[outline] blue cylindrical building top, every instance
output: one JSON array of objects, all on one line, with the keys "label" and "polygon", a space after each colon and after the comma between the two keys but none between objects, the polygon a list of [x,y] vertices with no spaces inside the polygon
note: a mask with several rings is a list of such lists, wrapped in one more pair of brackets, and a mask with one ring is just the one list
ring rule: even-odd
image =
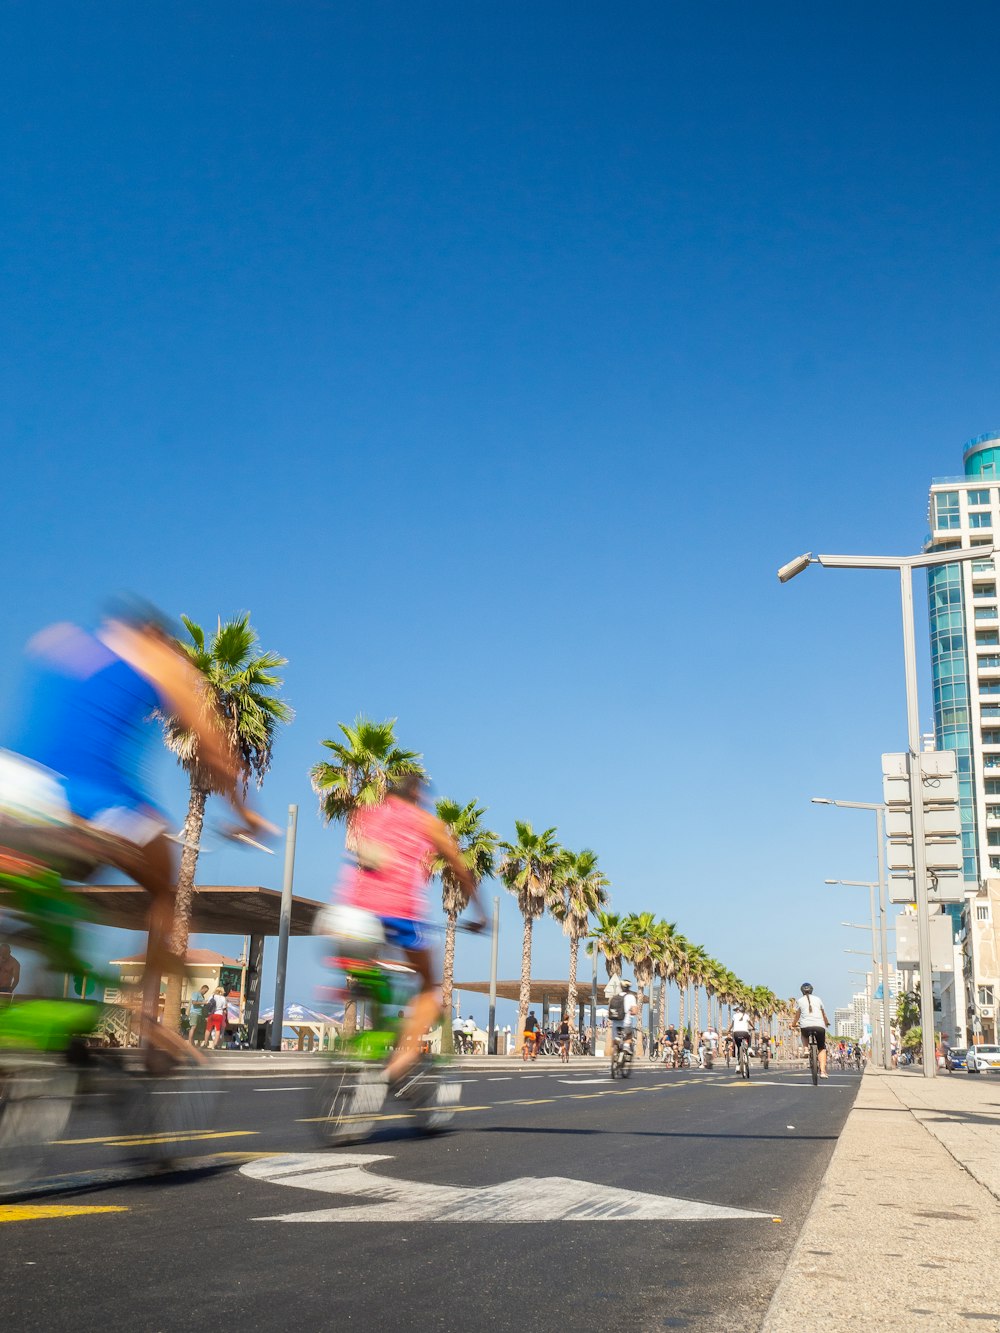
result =
[{"label": "blue cylindrical building top", "polygon": [[974,438],[967,443],[963,452],[965,476],[973,477],[985,475],[994,476],[1000,475],[1000,431],[991,431]]}]

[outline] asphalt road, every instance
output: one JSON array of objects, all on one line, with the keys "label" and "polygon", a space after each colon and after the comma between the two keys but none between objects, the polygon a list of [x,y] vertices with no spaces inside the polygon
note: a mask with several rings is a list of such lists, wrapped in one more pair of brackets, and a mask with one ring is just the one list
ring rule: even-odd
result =
[{"label": "asphalt road", "polygon": [[308,1100],[313,1075],[256,1075],[220,1080],[210,1134],[184,1144],[185,1169],[150,1177],[95,1100],[76,1113],[31,1191],[1,1206],[4,1324],[21,1332],[121,1328],[157,1330],[376,1328],[382,1333],[419,1327],[447,1330],[689,1329],[715,1333],[758,1328],[856,1093],[857,1075],[835,1075],[814,1090],[806,1074],[756,1069],[749,1085],[727,1072],[637,1070],[629,1083],[610,1083],[602,1063],[577,1061],[564,1069],[462,1073],[462,1109],[448,1134],[420,1138],[406,1115],[384,1120],[364,1145],[326,1150],[314,1137]]}]

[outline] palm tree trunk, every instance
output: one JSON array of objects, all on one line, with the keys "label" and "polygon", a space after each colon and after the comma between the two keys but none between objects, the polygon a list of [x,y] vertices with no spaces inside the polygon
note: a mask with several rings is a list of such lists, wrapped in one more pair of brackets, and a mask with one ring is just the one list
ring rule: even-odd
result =
[{"label": "palm tree trunk", "polygon": [[678,1028],[682,1045],[685,1031],[686,1002],[687,988],[686,983],[678,985],[679,994],[679,1019]]},{"label": "palm tree trunk", "polygon": [[662,1043],[667,1024],[667,978],[661,975],[660,984],[658,1030],[658,1035]]},{"label": "palm tree trunk", "polygon": [[697,1047],[697,1042],[700,1035],[700,988],[696,982],[694,989],[694,1025],[693,1044]]},{"label": "palm tree trunk", "polygon": [[533,918],[526,914],[524,918],[524,928],[523,932],[521,974],[519,996],[518,1029],[514,1053],[520,1055],[523,1044],[524,1027],[530,1005],[531,959]]},{"label": "palm tree trunk", "polygon": [[[168,977],[163,1019],[164,1026],[176,1033],[180,1030],[181,985],[183,977],[183,960],[188,946],[195,880],[208,791],[195,785],[192,781],[187,812],[182,831],[183,845],[175,900],[173,932],[169,944],[170,951],[180,959],[179,969],[171,972]],[[159,990],[160,979],[150,977],[150,985]],[[155,942],[150,940],[147,946],[147,954],[154,952]]]},{"label": "palm tree trunk", "polygon": [[570,935],[569,977],[567,992],[566,1012],[572,1024],[575,1017],[577,997],[577,977],[579,938],[575,935]]},{"label": "palm tree trunk", "polygon": [[457,913],[447,912],[446,917],[446,925],[442,980],[442,1011],[441,1052],[449,1055],[454,1051],[451,1017],[457,917]]}]

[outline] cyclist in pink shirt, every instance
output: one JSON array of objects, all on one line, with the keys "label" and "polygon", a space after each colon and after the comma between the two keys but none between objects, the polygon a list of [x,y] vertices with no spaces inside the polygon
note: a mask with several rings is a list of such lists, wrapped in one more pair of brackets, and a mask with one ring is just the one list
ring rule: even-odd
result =
[{"label": "cyclist in pink shirt", "polygon": [[421,989],[411,1005],[404,1024],[401,1040],[385,1071],[390,1084],[400,1079],[419,1058],[420,1039],[440,1014],[440,971],[430,945],[426,923],[429,912],[426,890],[432,858],[437,853],[447,861],[480,916],[472,928],[480,931],[486,924],[475,881],[445,823],[420,805],[426,784],[419,775],[409,775],[393,786],[383,803],[360,813],[355,824],[357,864],[350,872],[339,896],[341,902],[370,911],[381,919],[387,942],[402,949],[421,980]]}]

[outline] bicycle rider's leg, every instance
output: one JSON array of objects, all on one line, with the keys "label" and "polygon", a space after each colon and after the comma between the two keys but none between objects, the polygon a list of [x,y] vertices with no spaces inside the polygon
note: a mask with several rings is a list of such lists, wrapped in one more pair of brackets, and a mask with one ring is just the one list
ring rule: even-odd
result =
[{"label": "bicycle rider's leg", "polygon": [[176,893],[175,848],[162,831],[144,843],[119,842],[106,851],[106,863],[128,875],[149,894],[151,899],[148,917],[148,942],[143,980],[141,1016],[142,1034],[150,1046],[167,1052],[190,1063],[196,1049],[181,1036],[159,1023],[159,996],[162,976],[183,976],[183,962],[172,947]]},{"label": "bicycle rider's leg", "polygon": [[816,1034],[818,1053],[819,1068],[821,1077],[827,1077],[827,1053],[825,1041],[825,1030],[817,1029]]},{"label": "bicycle rider's leg", "polygon": [[404,948],[405,957],[420,978],[421,989],[408,1008],[403,1023],[399,1042],[386,1068],[386,1074],[389,1081],[394,1082],[405,1075],[420,1059],[420,1043],[423,1036],[434,1023],[440,1013],[440,991],[434,957],[429,948]]}]

